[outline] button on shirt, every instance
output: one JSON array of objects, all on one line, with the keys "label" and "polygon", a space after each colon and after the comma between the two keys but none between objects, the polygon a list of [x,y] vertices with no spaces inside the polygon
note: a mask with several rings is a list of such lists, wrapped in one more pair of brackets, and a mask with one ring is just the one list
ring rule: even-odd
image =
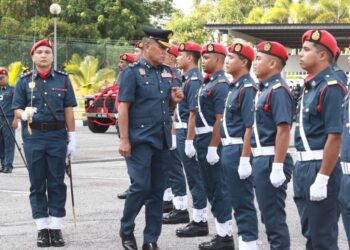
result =
[{"label": "button on shirt", "polygon": [[[263,82],[259,83],[260,94],[258,100],[257,107],[255,111],[256,120],[258,133],[259,134],[261,146],[274,146],[275,142],[277,129],[277,125],[285,123],[291,125],[292,125],[292,97],[288,89],[288,86],[279,73],[271,77]],[[252,133],[251,142],[252,147],[257,147],[255,142],[255,138],[254,133]],[[270,96],[268,102],[267,104],[268,96]]]},{"label": "button on shirt", "polygon": [[[8,117],[14,117],[14,112],[11,107],[13,99],[14,92],[14,88],[8,85],[4,86],[0,86],[0,104],[7,118]],[[0,116],[3,116],[3,114],[4,113],[0,112]]]},{"label": "button on shirt", "polygon": [[[188,122],[189,112],[195,112],[197,105],[197,100],[196,96],[203,80],[202,74],[201,73],[197,67],[196,67],[188,71],[184,76],[184,82],[182,88],[184,95],[184,100],[181,101],[179,105],[179,112],[181,120],[181,122],[187,123]],[[177,116],[176,118],[176,122],[179,122]]]},{"label": "button on shirt", "polygon": [[[198,93],[200,94],[200,100],[201,110],[209,126],[214,126],[216,119],[215,114],[223,114],[225,103],[225,99],[229,90],[228,80],[225,75],[223,71],[216,71],[211,77],[204,81],[204,83]],[[205,127],[197,111],[196,118],[196,127]]]},{"label": "button on shirt", "polygon": [[[327,135],[331,133],[341,134],[343,130],[343,102],[345,94],[342,85],[338,84],[331,67],[327,67],[327,68],[305,83],[304,91],[303,110],[303,126],[307,140],[310,146],[311,150],[318,150],[323,149],[327,139]],[[304,145],[303,145],[298,124],[297,124],[295,132],[295,146],[298,151],[305,151]],[[296,121],[299,121],[300,108],[300,104],[298,104]],[[320,96],[322,91],[322,99]]]},{"label": "button on shirt", "polygon": [[[226,114],[225,116],[227,129],[229,137],[244,137],[245,129],[252,126],[254,122],[254,100],[257,90],[256,84],[249,74],[247,74],[238,79],[237,81],[230,84],[230,91],[227,96],[228,100],[226,101],[227,105],[225,108],[226,110]],[[221,127],[221,138],[225,138],[224,125],[222,122]]]},{"label": "button on shirt", "polygon": [[142,57],[138,62],[127,67],[122,73],[120,77],[120,86],[118,98],[119,102],[130,102],[129,115],[129,136],[131,145],[135,145],[145,143],[149,143],[153,146],[159,149],[168,148],[171,146],[171,120],[169,110],[170,96],[170,92],[173,82],[173,77],[170,68],[164,65],[157,67],[153,67]]},{"label": "button on shirt", "polygon": [[[63,121],[65,120],[64,113],[64,108],[77,106],[77,103],[72,85],[67,74],[52,70],[50,74],[44,79],[36,72],[30,72],[21,76],[16,85],[15,90],[14,97],[12,105],[12,109],[24,109],[31,106],[31,99],[32,101],[32,107],[37,107],[37,113],[34,114],[33,118],[33,122],[42,122],[55,121],[55,119],[44,100],[37,87],[38,83],[41,85],[44,93],[47,97],[51,106],[58,116],[59,120]],[[36,86],[32,90],[28,84],[34,80]],[[34,74],[34,78],[32,79],[32,74]]]}]

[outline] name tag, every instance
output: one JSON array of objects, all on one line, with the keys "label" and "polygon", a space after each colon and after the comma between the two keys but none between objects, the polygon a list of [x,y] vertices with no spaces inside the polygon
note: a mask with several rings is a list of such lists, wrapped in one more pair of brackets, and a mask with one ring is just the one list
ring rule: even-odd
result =
[{"label": "name tag", "polygon": [[51,90],[56,91],[62,91],[66,92],[68,90],[64,88],[51,88]]},{"label": "name tag", "polygon": [[161,76],[164,78],[172,77],[172,75],[168,72],[162,72]]}]

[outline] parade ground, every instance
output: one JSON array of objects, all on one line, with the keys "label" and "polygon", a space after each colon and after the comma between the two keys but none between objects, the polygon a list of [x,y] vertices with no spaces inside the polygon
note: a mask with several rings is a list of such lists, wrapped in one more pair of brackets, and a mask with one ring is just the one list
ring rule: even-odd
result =
[{"label": "parade ground", "polygon": [[[86,127],[79,125],[77,129],[77,154],[72,163],[76,218],[76,227],[73,220],[69,180],[66,176],[65,181],[67,185],[67,200],[66,209],[67,215],[64,220],[63,236],[67,245],[61,249],[86,249],[93,250],[112,249],[122,250],[121,241],[119,235],[120,220],[123,211],[124,201],[117,198],[117,194],[123,191],[128,187],[129,183],[125,161],[118,153],[118,138],[116,130],[113,126],[105,134],[94,134]],[[37,234],[34,221],[31,216],[31,211],[29,201],[29,182],[28,173],[16,148],[14,170],[12,174],[0,174],[0,250],[19,250],[36,249],[36,240]],[[209,240],[214,236],[215,232],[214,220],[210,212],[209,214],[210,233],[207,237],[187,238],[178,238],[175,234],[175,229],[183,225],[164,225],[158,244],[162,250],[196,250],[200,242]],[[288,194],[286,204],[287,220],[290,232],[292,250],[298,250],[305,249],[305,241],[302,236],[296,207],[293,201],[292,182],[288,186]],[[142,209],[136,221],[135,236],[140,250],[142,246],[144,221],[144,210]],[[259,223],[259,246],[261,250],[269,249],[263,224]],[[342,221],[339,220],[339,249],[344,250],[348,249]],[[233,230],[236,249],[238,249],[237,229],[234,222]],[[20,130],[16,130],[16,135],[19,145],[22,145]],[[289,152],[295,157],[295,149],[290,147]],[[189,210],[192,217],[192,210],[190,206]]]}]

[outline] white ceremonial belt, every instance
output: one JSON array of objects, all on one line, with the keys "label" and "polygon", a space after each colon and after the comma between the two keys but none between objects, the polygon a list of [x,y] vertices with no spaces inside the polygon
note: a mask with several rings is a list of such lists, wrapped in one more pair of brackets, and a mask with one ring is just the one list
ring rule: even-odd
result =
[{"label": "white ceremonial belt", "polygon": [[341,162],[342,171],[344,175],[350,175],[350,162]]},{"label": "white ceremonial belt", "polygon": [[175,124],[175,128],[178,129],[187,129],[187,123],[181,122],[176,122]]},{"label": "white ceremonial belt", "polygon": [[213,127],[211,126],[207,126],[203,127],[196,127],[195,130],[197,135],[209,133],[213,131]]},{"label": "white ceremonial belt", "polygon": [[297,160],[300,161],[307,161],[318,160],[322,160],[323,158],[323,150],[312,150],[308,151],[298,151],[297,154]]},{"label": "white ceremonial belt", "polygon": [[243,139],[240,137],[231,137],[227,138],[221,138],[222,145],[224,146],[236,144],[243,144]]},{"label": "white ceremonial belt", "polygon": [[275,147],[273,146],[262,146],[264,147],[252,148],[251,148],[253,156],[255,157],[260,156],[267,156],[274,155],[275,153]]}]

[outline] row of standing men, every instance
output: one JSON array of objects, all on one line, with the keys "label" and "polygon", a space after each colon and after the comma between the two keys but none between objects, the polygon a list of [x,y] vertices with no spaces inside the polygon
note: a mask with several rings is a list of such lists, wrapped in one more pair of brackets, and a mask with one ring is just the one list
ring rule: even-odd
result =
[{"label": "row of standing men", "polygon": [[[186,187],[185,177],[193,199],[193,214],[191,223],[175,231],[178,238],[208,235],[207,210],[208,200],[215,220],[216,235],[211,241],[201,243],[198,249],[234,249],[232,233],[232,208],[238,229],[239,249],[257,249],[258,224],[254,199],[254,192],[271,249],[290,249],[290,240],[286,217],[285,204],[287,185],[293,175],[294,199],[299,213],[302,232],[307,241],[305,249],[337,249],[338,223],[341,208],[348,241],[350,230],[350,198],[346,191],[350,184],[349,173],[349,101],[344,73],[334,66],[339,51],[336,40],[330,33],[324,30],[309,30],[302,37],[302,49],[299,55],[301,67],[308,73],[302,94],[298,102],[294,139],[297,152],[297,161],[295,166],[288,150],[293,119],[293,99],[288,87],[281,74],[288,58],[287,50],[282,44],[272,41],[265,41],[257,45],[257,54],[248,44],[234,43],[227,50],[222,44],[210,43],[203,46],[193,42],[185,42],[177,48],[168,43],[173,31],[145,28],[142,58],[125,68],[119,78],[119,106],[120,154],[125,157],[131,182],[126,198],[120,231],[123,248],[128,249],[138,249],[134,235],[135,219],[144,204],[145,208],[146,223],[142,249],[159,249],[157,243],[162,223],[167,224],[188,222]],[[165,65],[167,54],[173,54],[177,65],[184,73],[181,77],[177,76],[174,69]],[[168,187],[172,188],[174,209],[163,217],[163,199],[169,202]],[[197,66],[201,56],[205,74],[204,78]],[[249,73],[252,66],[259,83],[255,83]],[[224,66],[234,80],[229,82],[223,70]]]}]

